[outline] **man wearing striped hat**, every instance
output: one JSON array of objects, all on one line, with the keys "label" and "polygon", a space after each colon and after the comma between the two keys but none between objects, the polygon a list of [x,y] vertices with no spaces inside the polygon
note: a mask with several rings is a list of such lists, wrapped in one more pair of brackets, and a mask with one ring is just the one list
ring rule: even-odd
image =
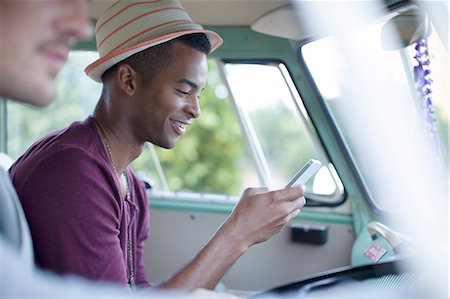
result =
[{"label": "man wearing striped hat", "polygon": [[[164,148],[173,148],[180,136],[184,134],[192,121],[200,116],[198,97],[206,82],[208,54],[221,45],[222,41],[219,35],[194,23],[178,1],[162,0],[158,1],[119,1],[106,10],[97,22],[96,37],[100,58],[86,68],[86,74],[103,85],[103,90],[93,115],[85,120],[71,124],[68,128],[50,134],[35,143],[13,166],[10,173],[30,224],[38,264],[60,273],[72,273],[96,280],[108,281],[132,287],[145,287],[149,285],[144,271],[143,246],[149,233],[148,204],[144,186],[128,165],[140,155],[147,141]],[[250,188],[244,191],[241,199],[229,217],[196,256],[179,271],[157,287],[190,290],[200,288],[212,289],[231,266],[251,246],[266,240],[279,231],[291,218],[296,216],[305,203],[302,186],[269,192],[266,188]]]}]

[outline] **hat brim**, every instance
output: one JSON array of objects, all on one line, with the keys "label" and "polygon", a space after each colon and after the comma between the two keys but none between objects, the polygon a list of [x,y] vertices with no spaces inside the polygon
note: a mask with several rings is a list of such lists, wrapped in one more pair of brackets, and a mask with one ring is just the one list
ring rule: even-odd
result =
[{"label": "hat brim", "polygon": [[103,73],[111,67],[129,57],[139,52],[162,43],[166,42],[184,35],[196,33],[205,33],[211,44],[211,52],[215,51],[223,42],[222,38],[214,31],[203,29],[194,29],[192,30],[187,30],[168,34],[140,43],[115,51],[113,51],[93,62],[85,68],[85,73],[95,81],[101,83]]}]

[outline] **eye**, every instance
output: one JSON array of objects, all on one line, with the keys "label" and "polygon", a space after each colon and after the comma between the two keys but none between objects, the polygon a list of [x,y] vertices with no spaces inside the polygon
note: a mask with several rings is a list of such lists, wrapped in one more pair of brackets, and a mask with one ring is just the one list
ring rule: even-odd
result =
[{"label": "eye", "polygon": [[175,89],[178,90],[176,91],[184,95],[189,95],[190,93],[191,92],[187,92],[179,89]]}]

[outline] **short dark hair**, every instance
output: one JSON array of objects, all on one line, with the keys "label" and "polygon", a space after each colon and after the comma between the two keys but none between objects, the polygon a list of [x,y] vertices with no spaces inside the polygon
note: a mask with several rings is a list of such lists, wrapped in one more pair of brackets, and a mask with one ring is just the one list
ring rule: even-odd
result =
[{"label": "short dark hair", "polygon": [[150,83],[154,73],[160,69],[166,67],[170,64],[173,57],[173,41],[179,41],[186,45],[207,55],[211,52],[211,44],[205,33],[194,33],[181,36],[172,40],[149,48],[139,52],[127,58],[106,70],[102,76],[102,81],[109,73],[113,73],[117,66],[121,64],[128,64],[137,72],[142,75],[144,85]]}]

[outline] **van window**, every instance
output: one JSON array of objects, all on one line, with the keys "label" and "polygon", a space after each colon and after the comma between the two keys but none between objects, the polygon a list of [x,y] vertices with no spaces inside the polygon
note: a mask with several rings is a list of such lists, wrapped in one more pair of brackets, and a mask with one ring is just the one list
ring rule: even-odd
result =
[{"label": "van window", "polygon": [[263,185],[272,188],[282,188],[310,158],[322,161],[324,165],[313,178],[306,182],[306,188],[309,199],[319,199],[324,202],[335,202],[342,197],[343,187],[333,167],[325,155],[312,123],[285,65],[281,63],[231,63],[224,64],[224,74],[228,82],[231,92],[231,99],[239,117],[246,139],[248,147],[258,171],[259,177]]},{"label": "van window", "polygon": [[[323,203],[335,203],[342,199],[343,187],[332,165],[326,157],[310,120],[284,64],[260,64],[224,63],[210,58],[207,84],[200,97],[202,115],[190,126],[186,135],[179,139],[176,147],[170,150],[163,149],[147,144],[141,156],[132,164],[138,175],[148,183],[154,196],[174,198],[236,201],[245,187],[255,186],[283,187],[310,158],[321,160],[324,166],[307,184],[307,196]],[[15,117],[8,117],[7,153],[16,159],[35,141],[47,133],[64,127],[77,120],[82,120],[91,114],[101,93],[102,85],[93,81],[84,74],[84,67],[99,57],[96,52],[75,51],[69,55],[69,61],[58,78],[56,99],[49,107],[41,109],[32,108],[11,102],[7,102],[7,113]]]},{"label": "van window", "polygon": [[[325,102],[338,126],[364,181],[371,194],[371,199],[377,208],[386,210],[379,198],[383,198],[383,194],[376,192],[384,187],[376,185],[377,180],[371,166],[383,163],[383,157],[364,155],[368,147],[376,147],[380,153],[389,154],[388,145],[377,143],[377,134],[382,134],[382,130],[376,130],[382,124],[376,123],[371,123],[372,119],[365,119],[357,125],[349,126],[348,118],[352,116],[350,110],[343,113],[339,106],[342,98],[348,95],[345,90],[340,89],[343,85],[341,80],[347,80],[348,86],[352,80],[353,76],[359,76],[363,74],[351,74],[351,65],[352,60],[342,48],[342,43],[331,36],[310,42],[301,47],[301,56],[307,67],[320,95]],[[381,43],[381,33],[384,23],[366,26],[353,35],[354,44],[346,46],[353,47],[359,46],[364,47],[364,56],[370,60],[367,67],[365,75],[375,78],[374,82],[387,82],[381,88],[385,88],[397,102],[379,100],[380,109],[390,109],[394,107],[403,114],[402,118],[423,117],[426,105],[421,103],[415,88],[413,68],[418,63],[414,60],[415,50],[415,43],[403,48],[392,50],[386,50]],[[448,54],[446,49],[433,28],[428,39],[432,85],[432,108],[436,110],[432,114],[436,119],[434,124],[435,128],[430,128],[429,134],[436,135],[439,140],[439,148],[436,152],[436,158],[443,162],[448,161],[448,125],[449,119]],[[367,144],[354,138],[355,132],[359,127],[370,128],[370,132],[364,132],[366,138],[370,136],[371,142]],[[391,125],[394,130],[396,123],[396,119],[386,119],[384,126]],[[363,97],[357,101],[365,102]],[[385,171],[390,171],[388,165]]]}]

